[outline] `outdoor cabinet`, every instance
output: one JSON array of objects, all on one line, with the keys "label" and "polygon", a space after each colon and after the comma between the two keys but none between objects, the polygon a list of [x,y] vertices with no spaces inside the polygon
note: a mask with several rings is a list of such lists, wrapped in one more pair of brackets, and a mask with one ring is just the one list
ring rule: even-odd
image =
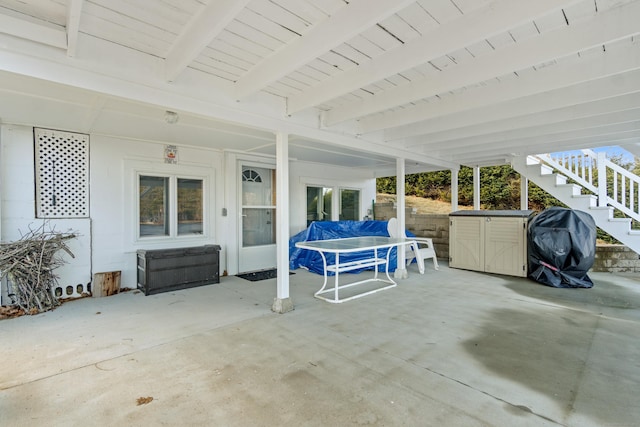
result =
[{"label": "outdoor cabinet", "polygon": [[137,250],[137,287],[147,295],[210,284],[219,283],[219,256],[220,246],[216,245],[204,245],[206,246],[153,250]]},{"label": "outdoor cabinet", "polygon": [[449,267],[522,277],[527,277],[527,230],[528,222],[534,212],[530,210],[500,210],[496,211],[480,210],[455,211],[449,215],[450,223],[450,230]]}]

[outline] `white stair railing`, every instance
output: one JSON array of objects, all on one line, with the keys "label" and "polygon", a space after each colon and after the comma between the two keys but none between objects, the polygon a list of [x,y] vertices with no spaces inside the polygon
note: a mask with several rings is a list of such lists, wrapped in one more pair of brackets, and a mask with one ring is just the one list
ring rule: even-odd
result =
[{"label": "white stair railing", "polygon": [[598,197],[598,206],[612,206],[635,220],[640,222],[640,177],[632,173],[607,159],[605,152],[596,153],[591,150],[581,150],[577,152],[545,154],[533,156],[590,191]]}]

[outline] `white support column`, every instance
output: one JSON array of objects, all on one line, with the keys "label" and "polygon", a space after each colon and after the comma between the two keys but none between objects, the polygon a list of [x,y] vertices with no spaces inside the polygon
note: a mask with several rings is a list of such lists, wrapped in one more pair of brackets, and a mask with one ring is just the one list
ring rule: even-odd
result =
[{"label": "white support column", "polygon": [[527,210],[528,208],[528,179],[521,175],[521,181],[520,188],[521,192],[520,203],[520,209],[523,210]]},{"label": "white support column", "polygon": [[474,210],[480,210],[480,167],[476,165],[473,169],[473,194],[474,206]]},{"label": "white support column", "polygon": [[607,173],[606,168],[606,152],[602,151],[597,153],[597,160],[598,182],[598,207],[605,207],[608,205],[607,188],[607,181],[606,177]]},{"label": "white support column", "polygon": [[[3,211],[2,206],[2,195],[7,193],[4,193],[2,172],[7,170],[6,165],[3,164],[4,159],[3,156],[3,126],[0,120],[0,241],[5,240],[3,239],[2,228]],[[4,276],[0,281],[0,305],[9,305],[9,303],[3,300],[4,291],[6,284],[6,279]]]},{"label": "white support column", "polygon": [[459,168],[454,168],[456,169],[451,169],[451,211],[454,212],[458,210],[459,190],[459,181],[458,183]]},{"label": "white support column", "polygon": [[[405,160],[402,158],[396,158],[396,184],[397,210],[396,214],[398,229],[398,236],[404,236],[406,228],[406,220],[405,215],[406,211],[405,188]],[[397,267],[394,273],[394,278],[403,279],[408,277],[406,266],[406,252],[404,244],[398,247],[397,258]]]},{"label": "white support column", "polygon": [[279,313],[284,313],[293,310],[293,304],[289,295],[289,167],[288,144],[288,134],[283,132],[276,133],[276,239],[277,261],[277,295],[273,302],[272,311]]}]

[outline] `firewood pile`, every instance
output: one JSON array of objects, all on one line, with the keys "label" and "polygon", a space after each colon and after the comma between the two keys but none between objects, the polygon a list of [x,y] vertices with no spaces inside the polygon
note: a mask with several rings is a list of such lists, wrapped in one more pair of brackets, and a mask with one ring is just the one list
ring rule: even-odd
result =
[{"label": "firewood pile", "polygon": [[46,223],[40,227],[21,236],[19,240],[9,243],[0,243],[0,279],[6,276],[9,280],[9,296],[12,300],[13,304],[28,314],[35,314],[50,310],[61,304],[52,292],[58,278],[53,271],[65,263],[56,253],[61,250],[74,257],[65,242],[76,237],[75,233],[71,232],[61,233],[49,228]]}]

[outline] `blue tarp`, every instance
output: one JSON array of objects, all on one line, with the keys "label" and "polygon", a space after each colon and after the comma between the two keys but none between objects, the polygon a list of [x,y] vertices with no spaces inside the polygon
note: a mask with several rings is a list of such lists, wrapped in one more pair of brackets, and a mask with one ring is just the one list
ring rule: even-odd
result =
[{"label": "blue tarp", "polygon": [[[290,238],[289,243],[289,259],[290,269],[294,270],[300,267],[304,267],[317,274],[324,274],[324,268],[321,255],[316,251],[300,249],[295,247],[296,242],[333,239],[366,236],[389,236],[387,230],[387,221],[343,221],[331,222],[323,221],[321,222],[314,222],[306,229]],[[340,262],[356,261],[373,257],[373,251],[340,254]],[[397,248],[393,248],[389,258],[389,272],[395,271],[397,264]],[[325,254],[328,265],[335,264],[335,254]],[[386,257],[387,249],[378,250],[378,257]],[[385,271],[385,265],[378,266],[379,271]],[[407,232],[407,236],[415,237],[412,233]],[[354,274],[364,270],[352,270]],[[373,270],[372,266],[365,270]],[[335,274],[328,271],[328,275]]]}]

